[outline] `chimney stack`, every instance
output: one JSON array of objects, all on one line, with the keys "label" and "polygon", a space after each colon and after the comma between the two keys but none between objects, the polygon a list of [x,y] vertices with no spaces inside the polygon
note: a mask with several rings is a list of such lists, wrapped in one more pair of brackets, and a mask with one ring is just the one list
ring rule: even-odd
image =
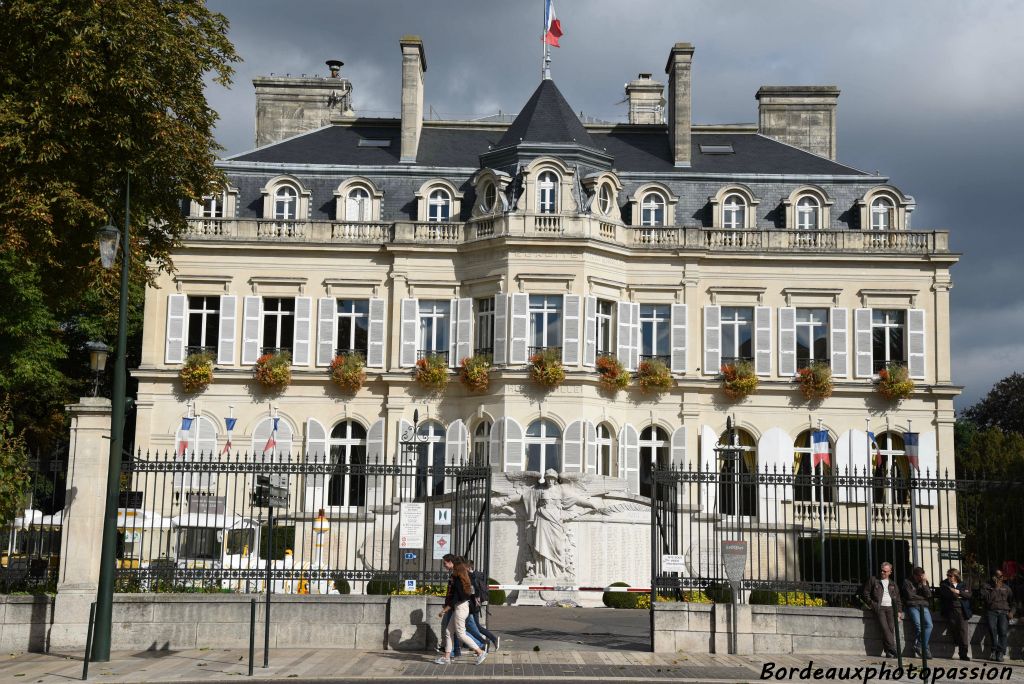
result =
[{"label": "chimney stack", "polygon": [[263,76],[252,79],[256,94],[256,147],[261,147],[329,125],[333,119],[355,116],[352,106],[352,83],[339,75],[343,63],[339,60],[326,60],[330,71],[330,76]]},{"label": "chimney stack", "polygon": [[840,91],[836,86],[762,86],[756,93],[759,112],[759,133],[832,160],[836,159],[836,118],[837,102]]},{"label": "chimney stack", "polygon": [[665,100],[663,94],[663,84],[652,79],[652,73],[640,73],[636,79],[626,84],[625,89],[629,104],[629,124],[663,124]]},{"label": "chimney stack", "polygon": [[402,52],[401,136],[401,146],[400,163],[415,163],[417,155],[423,121],[424,93],[423,75],[427,68],[422,40],[417,36],[405,36],[399,40]]},{"label": "chimney stack", "polygon": [[668,77],[668,114],[667,121],[670,145],[675,167],[691,167],[691,66],[694,49],[692,43],[676,43],[671,50],[666,66]]}]

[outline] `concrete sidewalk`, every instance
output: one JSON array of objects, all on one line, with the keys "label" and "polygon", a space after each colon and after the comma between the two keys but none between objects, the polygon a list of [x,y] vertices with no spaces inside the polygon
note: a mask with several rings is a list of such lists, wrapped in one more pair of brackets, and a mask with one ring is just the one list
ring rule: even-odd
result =
[{"label": "concrete sidewalk", "polygon": [[[254,680],[296,682],[316,680],[347,682],[370,681],[413,681],[433,678],[502,681],[616,681],[759,682],[764,664],[771,661],[777,668],[805,668],[811,660],[814,667],[882,667],[881,659],[844,656],[756,656],[661,654],[621,651],[502,651],[491,654],[483,665],[476,667],[468,656],[449,666],[434,665],[435,653],[323,649],[272,650],[269,669],[262,669],[262,652],[257,651]],[[89,681],[112,682],[221,682],[247,679],[247,650],[192,650],[182,651],[115,652],[110,663],[90,663]],[[48,684],[78,680],[82,671],[81,654],[30,654],[13,655],[0,664],[0,681]],[[939,659],[929,663],[934,667],[1010,667],[1011,680],[1024,679],[1024,664],[1020,661],[999,664],[982,661],[967,662]],[[800,681],[798,677],[771,677],[771,681]],[[907,660],[903,664],[921,666],[921,660]],[[895,668],[896,662],[888,659],[886,666]],[[865,681],[863,675],[852,681]]]}]

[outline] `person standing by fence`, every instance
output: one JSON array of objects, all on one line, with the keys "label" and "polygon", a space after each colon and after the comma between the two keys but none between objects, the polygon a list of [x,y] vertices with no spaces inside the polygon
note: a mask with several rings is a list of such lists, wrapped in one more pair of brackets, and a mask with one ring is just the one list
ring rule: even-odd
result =
[{"label": "person standing by fence", "polygon": [[923,655],[927,659],[933,658],[928,647],[933,627],[930,605],[932,591],[924,569],[920,567],[914,567],[910,578],[904,580],[903,588],[905,603],[915,631],[914,653],[917,657]]},{"label": "person standing by fence", "polygon": [[891,563],[883,562],[880,567],[880,577],[871,577],[864,588],[863,597],[865,602],[875,614],[883,637],[885,657],[895,657],[897,653],[894,612],[898,614],[898,618],[902,620],[903,616],[899,590],[893,577],[893,568]]},{"label": "person standing by fence", "polygon": [[962,582],[960,574],[957,569],[952,568],[947,571],[947,578],[940,584],[939,591],[942,614],[949,623],[951,635],[958,648],[960,660],[970,661],[968,623],[972,615],[971,602],[971,592],[968,586]]},{"label": "person standing by fence", "polygon": [[986,620],[991,636],[991,659],[997,662],[1002,662],[1006,653],[1008,632],[1009,627],[1008,618],[1012,596],[1011,590],[1006,583],[1002,570],[998,569],[993,572],[991,581],[981,588],[981,594],[986,604]]}]

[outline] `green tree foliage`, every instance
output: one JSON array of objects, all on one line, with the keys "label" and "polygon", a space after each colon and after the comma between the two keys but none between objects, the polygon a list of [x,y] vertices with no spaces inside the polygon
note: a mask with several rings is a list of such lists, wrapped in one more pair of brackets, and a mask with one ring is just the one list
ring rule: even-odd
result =
[{"label": "green tree foliage", "polygon": [[984,398],[963,412],[964,417],[980,427],[998,427],[1005,431],[1024,434],[1024,374],[1016,372],[996,383]]},{"label": "green tree foliage", "polygon": [[[31,442],[62,431],[62,405],[88,386],[89,373],[81,346],[88,338],[116,340],[118,270],[104,271],[97,264],[96,229],[108,222],[122,226],[126,174],[131,173],[132,254],[131,329],[139,335],[145,283],[157,269],[171,269],[171,251],[185,228],[181,199],[198,199],[223,178],[214,165],[217,147],[211,132],[217,116],[204,99],[204,78],[228,84],[237,55],[227,37],[227,20],[198,0],[8,0],[0,3],[0,188],[0,291],[0,390],[12,395],[16,424],[27,427]],[[129,364],[139,359],[129,349]]]},{"label": "green tree foliage", "polygon": [[23,436],[15,430],[9,402],[5,400],[0,407],[0,525],[9,524],[19,513],[24,510],[30,485],[30,474],[28,464],[28,451]]}]

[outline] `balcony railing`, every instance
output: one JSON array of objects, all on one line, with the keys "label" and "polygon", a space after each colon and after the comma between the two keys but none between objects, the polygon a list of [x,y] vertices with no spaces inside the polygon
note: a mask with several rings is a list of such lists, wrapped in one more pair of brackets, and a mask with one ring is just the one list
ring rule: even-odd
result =
[{"label": "balcony railing", "polygon": [[535,355],[550,352],[555,353],[560,359],[562,350],[562,346],[528,346],[528,357],[531,358]]},{"label": "balcony railing", "polygon": [[417,349],[417,360],[433,357],[439,357],[443,359],[447,364],[449,353],[447,350],[442,351],[427,349]]},{"label": "balcony railing", "polygon": [[194,346],[190,345],[186,347],[186,356],[197,354],[207,354],[216,357],[217,349],[215,346]]},{"label": "balcony railing", "polygon": [[380,222],[346,222],[332,224],[331,231],[332,240],[344,242],[367,242],[382,243],[391,240],[391,224]]},{"label": "balcony railing", "polygon": [[646,361],[656,360],[661,361],[666,364],[670,364],[670,355],[666,354],[640,354],[639,359],[641,362]]}]

